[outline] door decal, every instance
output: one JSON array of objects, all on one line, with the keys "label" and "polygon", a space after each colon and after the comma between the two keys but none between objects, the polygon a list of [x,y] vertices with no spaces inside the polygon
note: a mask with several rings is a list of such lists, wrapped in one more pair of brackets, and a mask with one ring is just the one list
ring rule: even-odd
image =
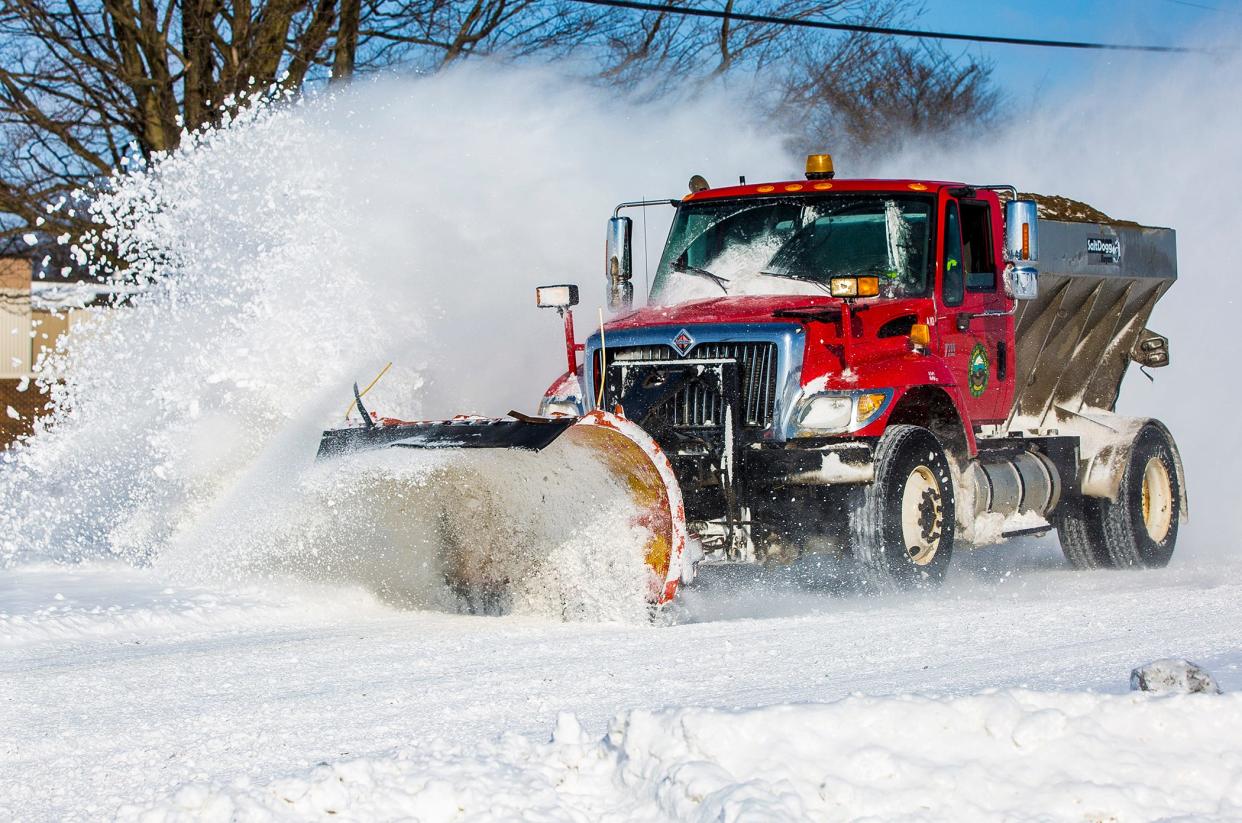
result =
[{"label": "door decal", "polygon": [[987,387],[989,376],[989,368],[990,364],[986,348],[982,343],[977,343],[973,348],[970,359],[968,379],[971,396],[978,398],[983,394]]}]

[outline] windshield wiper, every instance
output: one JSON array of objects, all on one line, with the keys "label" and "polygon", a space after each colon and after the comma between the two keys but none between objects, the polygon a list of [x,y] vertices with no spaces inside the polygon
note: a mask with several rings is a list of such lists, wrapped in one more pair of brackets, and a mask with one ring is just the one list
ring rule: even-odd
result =
[{"label": "windshield wiper", "polygon": [[819,281],[808,278],[799,277],[792,274],[767,270],[760,270],[759,274],[810,283],[818,287],[827,294],[831,295],[831,288],[827,285]]},{"label": "windshield wiper", "polygon": [[677,272],[690,274],[704,278],[709,280],[719,287],[724,293],[728,293],[727,285],[730,281],[726,278],[720,276],[708,270],[701,268],[684,264],[675,264],[672,269]]},{"label": "windshield wiper", "polygon": [[827,306],[803,306],[777,309],[772,312],[772,316],[779,319],[786,318],[796,319],[804,321],[808,320],[822,322],[834,321],[841,317],[842,311],[839,305],[829,305]]}]

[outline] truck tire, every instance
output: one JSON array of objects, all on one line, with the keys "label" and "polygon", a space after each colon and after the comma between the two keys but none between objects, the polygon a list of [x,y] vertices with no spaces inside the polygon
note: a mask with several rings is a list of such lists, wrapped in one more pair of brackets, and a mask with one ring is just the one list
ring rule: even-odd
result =
[{"label": "truck tire", "polygon": [[866,582],[883,587],[894,585],[903,588],[941,583],[949,564],[953,548],[955,523],[954,486],[947,456],[938,439],[927,429],[910,425],[895,425],[888,428],[879,441],[873,458],[874,481],[859,490],[857,501],[850,514],[851,547]]},{"label": "truck tire", "polygon": [[1149,424],[1142,428],[1136,438],[1122,477],[1116,501],[1099,499],[1103,544],[1113,565],[1119,568],[1159,568],[1167,565],[1173,553],[1181,515],[1181,491],[1175,443],[1162,427]]},{"label": "truck tire", "polygon": [[1097,499],[1078,496],[1063,501],[1055,518],[1058,537],[1064,555],[1074,569],[1086,570],[1116,567],[1104,542],[1102,523],[1103,516]]}]

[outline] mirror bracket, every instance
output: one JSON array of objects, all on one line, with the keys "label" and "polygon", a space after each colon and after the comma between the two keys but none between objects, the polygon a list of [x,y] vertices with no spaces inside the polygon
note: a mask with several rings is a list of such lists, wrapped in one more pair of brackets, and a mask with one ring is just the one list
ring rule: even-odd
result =
[{"label": "mirror bracket", "polygon": [[633,305],[632,265],[632,239],[633,219],[619,214],[623,209],[659,205],[679,206],[680,201],[668,199],[623,202],[617,205],[609,222],[606,243],[605,275],[607,286],[608,309],[612,312],[629,310]]}]

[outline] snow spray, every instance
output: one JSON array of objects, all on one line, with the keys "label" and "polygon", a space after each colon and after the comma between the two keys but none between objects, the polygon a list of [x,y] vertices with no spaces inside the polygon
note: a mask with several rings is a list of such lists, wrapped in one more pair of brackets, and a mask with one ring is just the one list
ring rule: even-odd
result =
[{"label": "snow spray", "polygon": [[[366,399],[380,414],[415,419],[534,410],[545,388],[564,368],[559,318],[533,305],[536,284],[578,283],[590,316],[603,301],[601,239],[616,200],[680,196],[691,172],[726,181],[740,174],[782,176],[797,165],[784,154],[778,133],[760,133],[735,120],[729,99],[712,95],[648,102],[608,95],[545,70],[479,64],[428,77],[363,82],[301,101],[252,104],[227,125],[192,136],[173,154],[116,178],[94,207],[102,232],[150,287],[126,309],[91,311],[76,320],[70,345],[43,363],[42,377],[56,387],[57,412],[30,445],[7,459],[0,476],[0,563],[109,557],[176,568],[179,574],[229,578],[272,567],[261,557],[308,558],[351,551],[354,562],[320,567],[361,569],[368,561],[363,531],[321,527],[324,513],[362,529],[360,521],[327,508],[311,464],[322,428],[343,423],[354,380],[365,384],[390,360],[394,368]],[[649,214],[653,267],[671,210]],[[731,122],[727,141],[719,138],[721,122]],[[635,277],[644,277],[640,248]]]}]

